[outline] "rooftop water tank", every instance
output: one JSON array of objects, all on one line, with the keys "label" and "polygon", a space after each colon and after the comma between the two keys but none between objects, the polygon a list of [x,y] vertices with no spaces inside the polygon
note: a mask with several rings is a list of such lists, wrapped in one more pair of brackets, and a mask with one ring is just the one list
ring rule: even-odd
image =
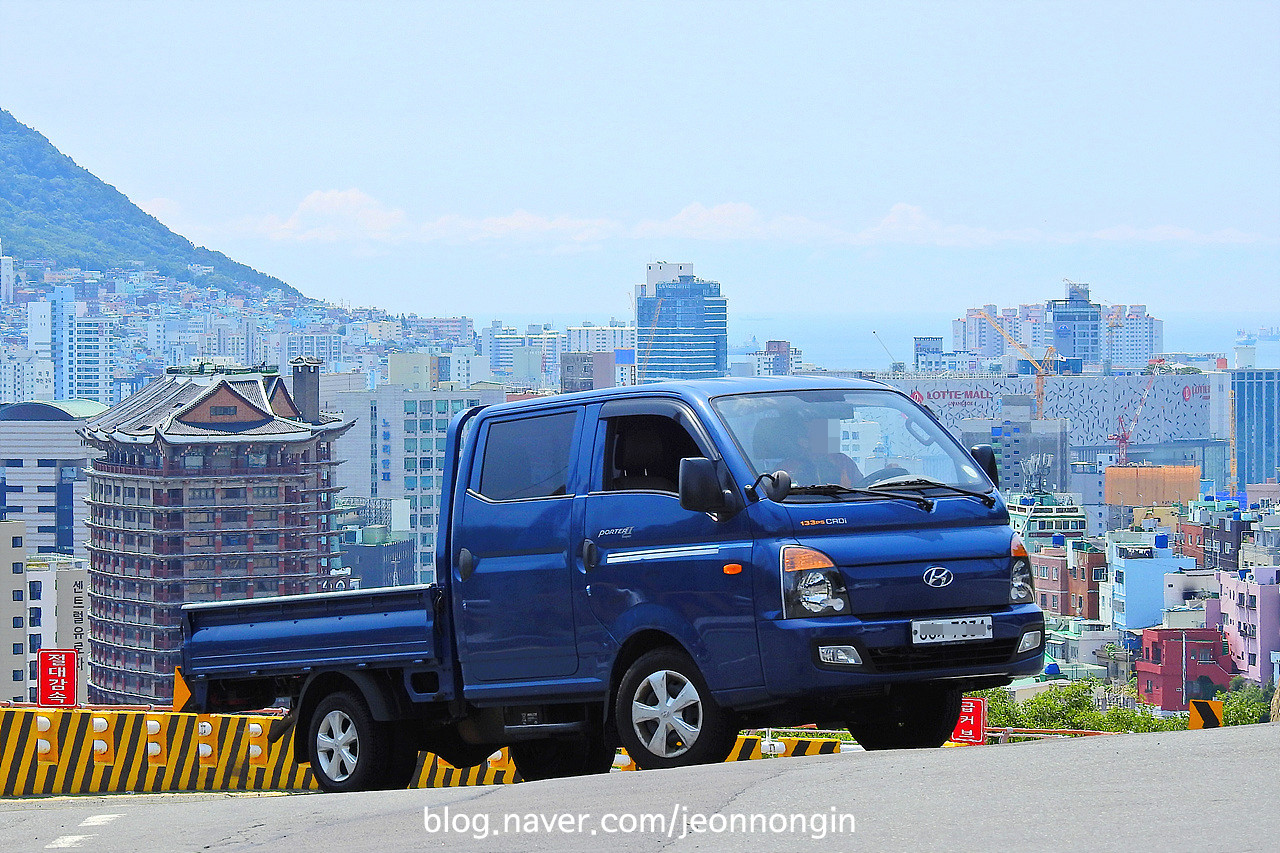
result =
[{"label": "rooftop water tank", "polygon": [[1161,533],[1154,536],[1154,546],[1158,549],[1164,549],[1169,547],[1168,540],[1168,534]]}]

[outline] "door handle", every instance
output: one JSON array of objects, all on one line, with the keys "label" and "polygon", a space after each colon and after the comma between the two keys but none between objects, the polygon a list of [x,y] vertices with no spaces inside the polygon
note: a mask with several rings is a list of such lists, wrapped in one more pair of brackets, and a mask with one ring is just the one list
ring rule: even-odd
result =
[{"label": "door handle", "polygon": [[459,553],[458,566],[460,579],[464,581],[470,578],[475,570],[475,559],[472,553],[466,548],[462,548]]},{"label": "door handle", "polygon": [[590,539],[584,539],[582,547],[582,560],[586,571],[590,571],[599,565],[599,550],[596,544]]}]

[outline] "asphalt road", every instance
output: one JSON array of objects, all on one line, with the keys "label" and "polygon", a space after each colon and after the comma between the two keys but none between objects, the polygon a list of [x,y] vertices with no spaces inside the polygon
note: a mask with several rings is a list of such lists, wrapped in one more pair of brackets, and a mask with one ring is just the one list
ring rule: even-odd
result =
[{"label": "asphalt road", "polygon": [[1160,850],[1271,851],[1280,849],[1280,723],[1214,730],[1074,739],[1012,745],[764,760],[670,771],[630,773],[506,786],[328,795],[153,795],[12,800],[0,802],[0,850],[167,851],[330,851],[382,853],[443,849],[459,851],[729,851],[962,850]]}]

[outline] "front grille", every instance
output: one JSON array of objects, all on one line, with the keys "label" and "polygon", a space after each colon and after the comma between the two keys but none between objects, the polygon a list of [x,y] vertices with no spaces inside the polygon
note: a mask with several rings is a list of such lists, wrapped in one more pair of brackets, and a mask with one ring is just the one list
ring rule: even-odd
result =
[{"label": "front grille", "polygon": [[991,615],[994,611],[1001,611],[1009,606],[1006,602],[957,607],[951,606],[934,609],[917,609],[894,611],[866,612],[858,610],[856,604],[851,614],[864,621],[885,621],[942,617],[953,617],[977,614]]},{"label": "front grille", "polygon": [[1013,655],[1017,642],[1016,638],[972,643],[868,649],[868,658],[875,671],[885,673],[978,666],[1008,662]]}]

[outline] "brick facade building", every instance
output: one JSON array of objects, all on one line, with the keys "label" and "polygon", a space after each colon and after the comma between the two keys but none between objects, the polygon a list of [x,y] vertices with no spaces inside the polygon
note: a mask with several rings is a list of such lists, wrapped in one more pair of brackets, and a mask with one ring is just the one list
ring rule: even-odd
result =
[{"label": "brick facade building", "polygon": [[90,634],[90,702],[110,704],[164,702],[171,700],[173,670],[179,661],[181,604],[317,591],[341,549],[332,522],[335,466],[333,443],[353,422],[318,411],[318,361],[296,358],[294,368],[295,401],[276,371],[221,368],[172,369],[141,391],[87,422],[81,434],[106,456],[94,461],[89,474]]}]

